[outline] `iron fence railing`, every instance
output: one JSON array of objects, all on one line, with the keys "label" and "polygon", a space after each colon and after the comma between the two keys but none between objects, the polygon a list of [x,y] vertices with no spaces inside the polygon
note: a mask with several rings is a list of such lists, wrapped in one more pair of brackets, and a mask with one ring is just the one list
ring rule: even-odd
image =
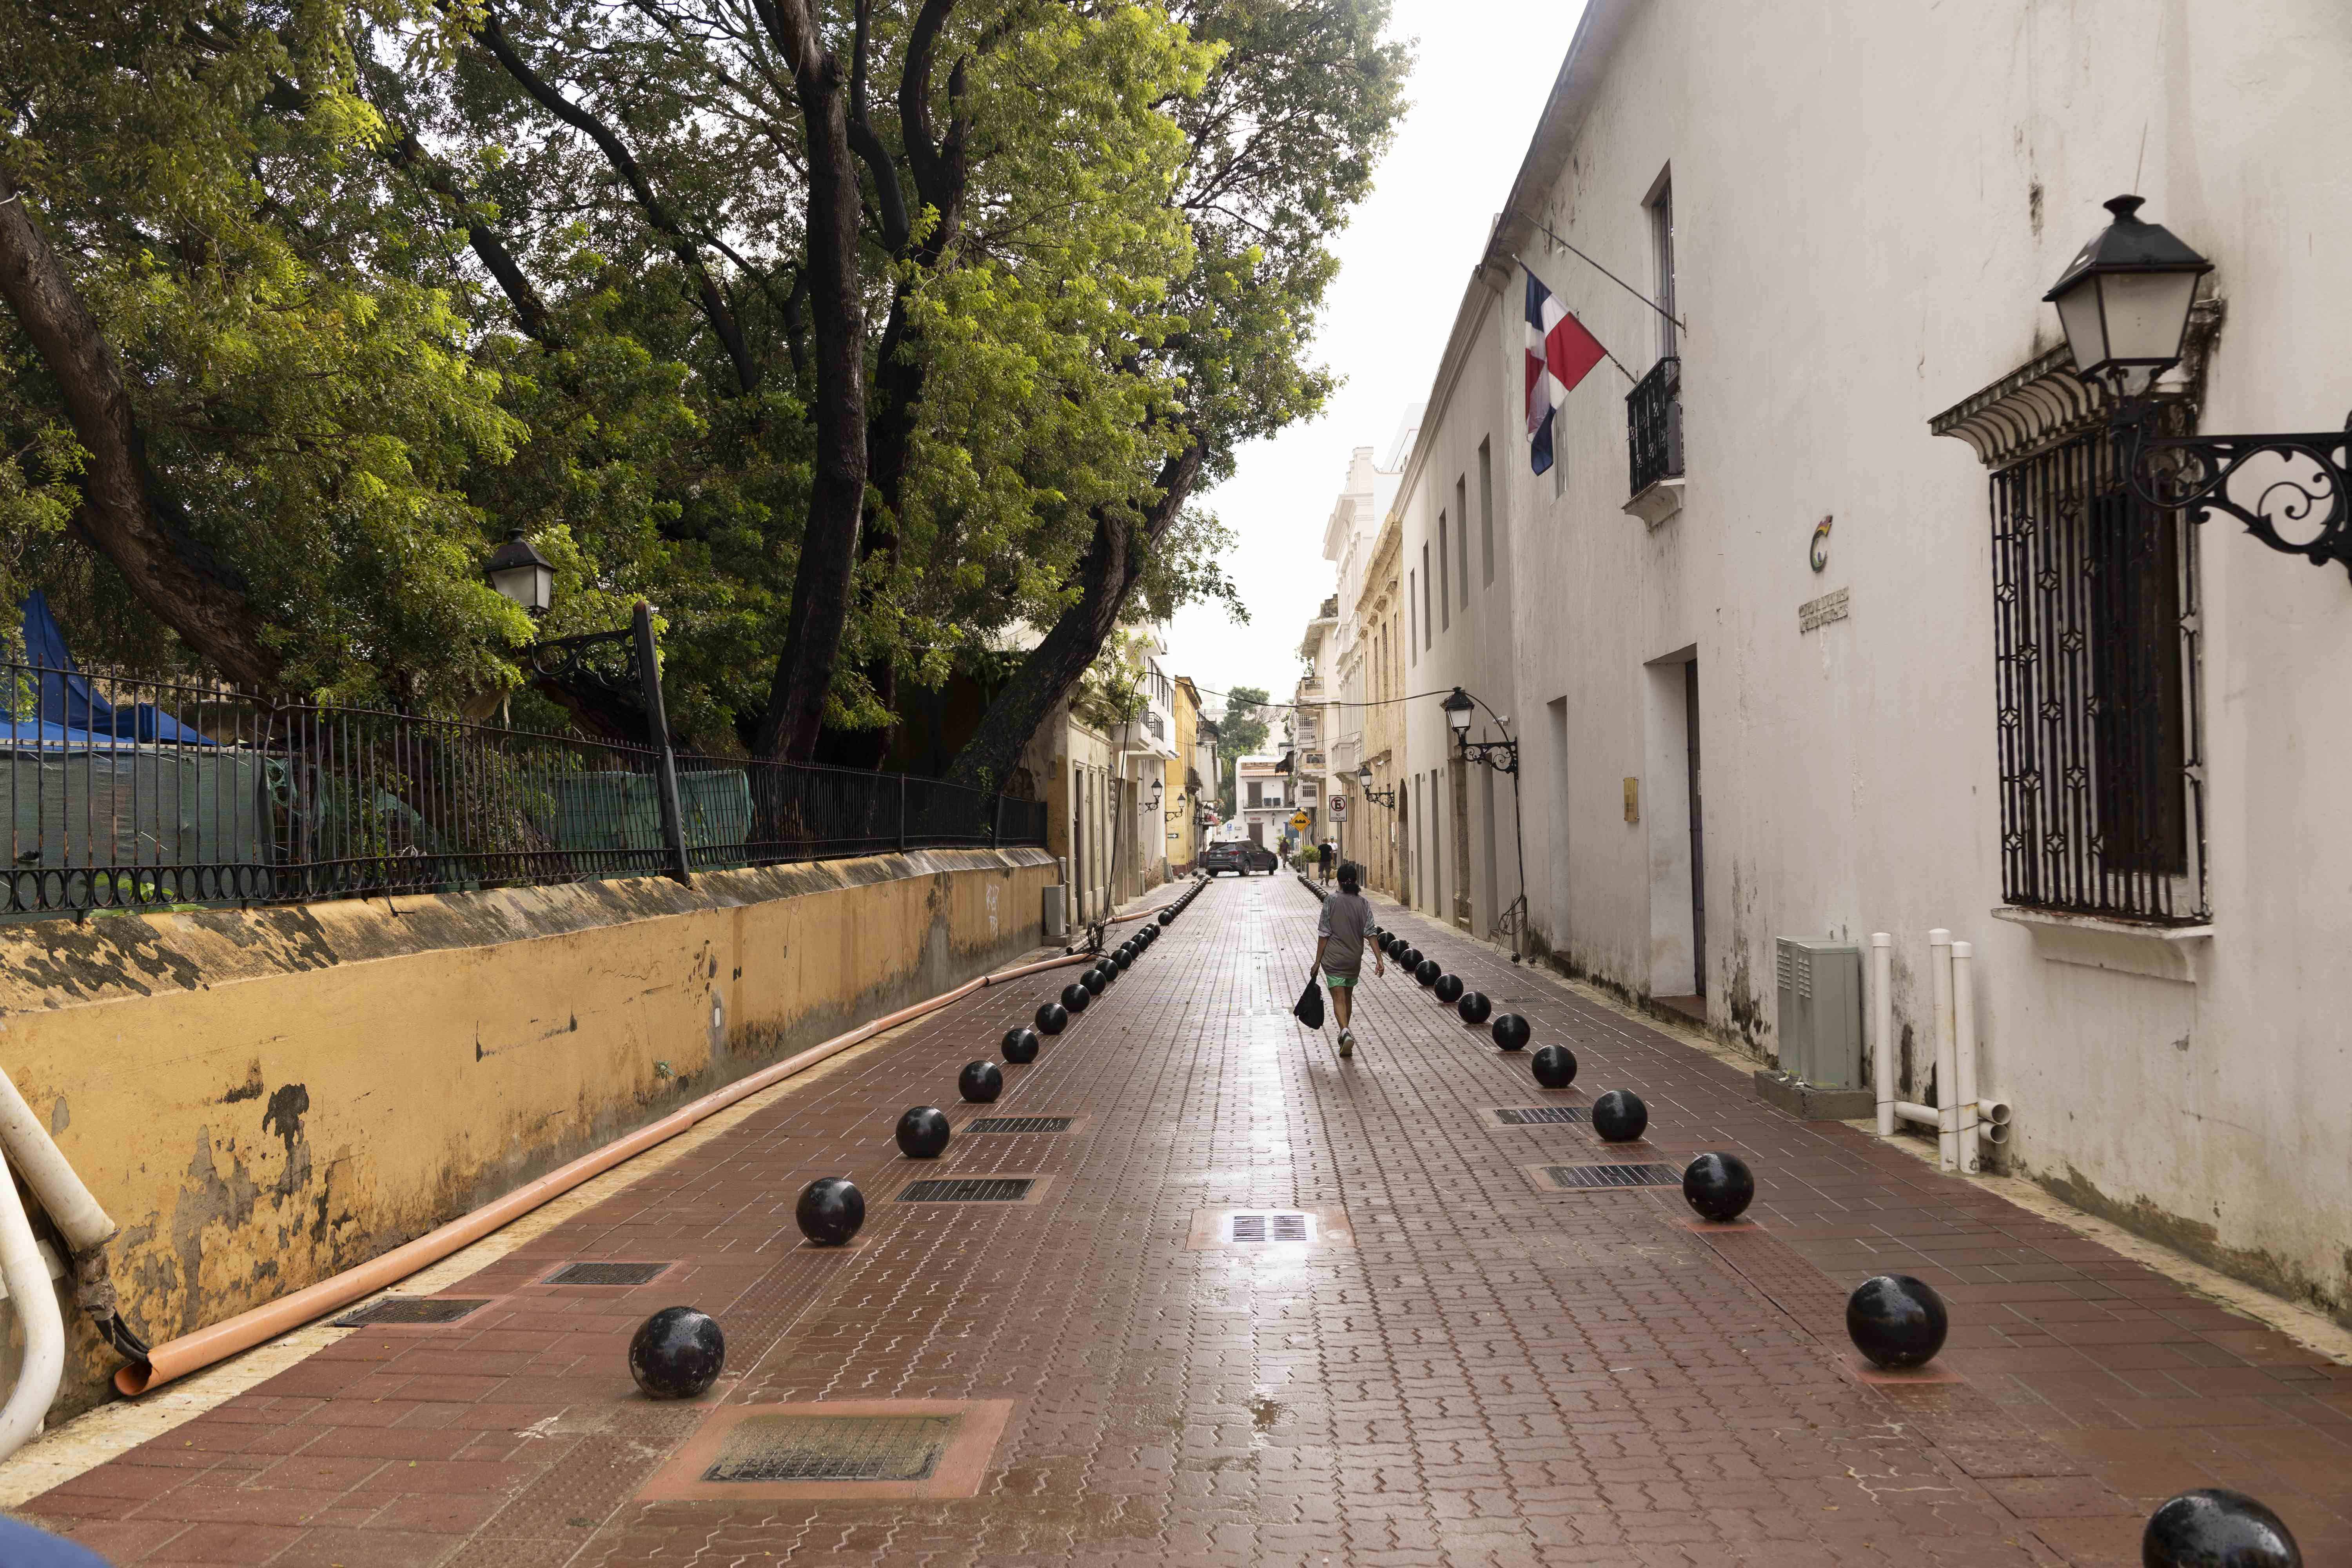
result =
[{"label": "iron fence railing", "polygon": [[1630,493],[1636,496],[1660,479],[1681,476],[1684,470],[1682,442],[1682,414],[1679,397],[1679,357],[1672,355],[1661,358],[1627,395]]},{"label": "iron fence railing", "polygon": [[[933,780],[691,753],[351,708],[259,703],[215,685],[163,683],[0,661],[7,864],[0,918],[24,919],[98,910],[287,902],[683,873],[912,848],[1043,844],[1045,807]],[[661,767],[666,754],[676,763],[683,857],[665,829]]]}]

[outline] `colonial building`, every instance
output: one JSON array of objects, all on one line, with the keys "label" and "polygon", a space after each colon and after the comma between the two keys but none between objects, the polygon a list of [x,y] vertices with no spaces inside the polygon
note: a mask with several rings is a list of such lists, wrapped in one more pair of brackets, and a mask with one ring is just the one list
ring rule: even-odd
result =
[{"label": "colonial building", "polygon": [[[1678,1006],[1767,1058],[1797,1053],[1781,938],[1861,947],[1889,932],[1889,971],[1859,1005],[1884,1020],[1890,1066],[1873,1096],[1974,1117],[1937,1064],[1939,1034],[1972,1033],[1975,1098],[2013,1108],[2006,1143],[1982,1156],[2242,1275],[2352,1318],[2352,1177],[2341,1109],[2352,1093],[2338,977],[2352,918],[2352,836],[2333,761],[2352,755],[2352,590],[2344,574],[2342,478],[2310,452],[2246,463],[2216,509],[2172,508],[2116,426],[2117,392],[2076,359],[2047,293],[2087,242],[2175,260],[2143,225],[2159,225],[2212,269],[2140,278],[2142,312],[2075,313],[2076,336],[2170,316],[2179,360],[2155,386],[2159,433],[2330,431],[2352,400],[2352,321],[2342,265],[2352,234],[2341,156],[2352,129],[2352,38],[2338,0],[2246,0],[2236,5],[1888,5],[1860,0],[1748,11],[1701,0],[1591,0],[1449,333],[1392,511],[1402,587],[1402,691],[1465,691],[1468,740],[1511,743],[1472,760],[1434,698],[1413,701],[1377,779],[1397,786],[1403,886],[1414,906],[1484,935],[1508,935],[1612,988]],[[1550,468],[1533,470],[1527,413],[1529,271],[1611,353],[1556,408]],[[1931,928],[1973,946],[1970,969],[1945,966]],[[1350,632],[1360,647],[1382,626],[1368,592]]]},{"label": "colonial building", "polygon": [[1326,522],[1322,553],[1337,569],[1336,619],[1323,640],[1331,702],[1326,710],[1329,738],[1326,802],[1343,800],[1347,807],[1327,829],[1339,842],[1341,854],[1364,865],[1372,886],[1393,891],[1393,872],[1381,876],[1374,862],[1393,859],[1392,813],[1368,800],[1360,775],[1373,755],[1367,746],[1368,725],[1376,721],[1367,694],[1381,683],[1380,668],[1387,656],[1379,605],[1395,597],[1393,584],[1373,570],[1383,522],[1395,496],[1401,464],[1421,415],[1416,404],[1402,420],[1384,463],[1377,460],[1372,447],[1358,447],[1350,456],[1347,483]]},{"label": "colonial building", "polygon": [[1288,830],[1294,798],[1291,775],[1283,769],[1283,758],[1273,755],[1244,756],[1236,760],[1236,810],[1246,841],[1278,851]]}]

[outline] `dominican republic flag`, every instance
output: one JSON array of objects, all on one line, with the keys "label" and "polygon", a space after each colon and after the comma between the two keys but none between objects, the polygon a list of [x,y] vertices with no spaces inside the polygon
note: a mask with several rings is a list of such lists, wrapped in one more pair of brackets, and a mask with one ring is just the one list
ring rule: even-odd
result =
[{"label": "dominican republic flag", "polygon": [[1533,473],[1548,472],[1553,462],[1554,414],[1568,395],[1607,353],[1601,344],[1555,299],[1535,274],[1521,263],[1526,278],[1526,414]]}]

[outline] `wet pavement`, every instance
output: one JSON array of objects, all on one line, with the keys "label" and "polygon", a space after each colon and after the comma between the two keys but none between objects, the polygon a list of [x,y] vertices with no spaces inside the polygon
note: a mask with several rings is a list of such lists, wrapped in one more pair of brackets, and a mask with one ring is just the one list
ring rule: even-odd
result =
[{"label": "wet pavement", "polygon": [[[437,1295],[478,1304],[449,1323],[362,1329],[205,1415],[40,1496],[22,1510],[122,1563],[498,1565],[853,1563],[1510,1564],[2136,1563],[2145,1514],[2175,1490],[2222,1484],[2261,1496],[2289,1521],[2313,1564],[2352,1560],[2352,1370],[1842,1123],[1800,1122],[1757,1101],[1743,1074],[1428,921],[1386,910],[1387,921],[1582,1064],[1573,1089],[1551,1092],[1406,977],[1365,978],[1350,1062],[1289,1017],[1314,945],[1314,898],[1279,878],[1217,881],[1135,967],[984,1107],[956,1103],[956,1073],[1075,974],[1055,970],[946,1008]],[[1865,1376],[1842,1332],[1844,1293],[1870,1272],[1913,1272],[1946,1295],[1955,1327],[1934,1375],[1890,1384]],[[728,1374],[698,1404],[646,1401],[625,1371],[627,1337],[647,1312],[684,1301],[716,1314],[729,1340]],[[1739,1152],[1759,1178],[1748,1226],[1696,1229],[1675,1186],[1555,1191],[1550,1168],[1682,1163],[1704,1148]],[[818,1174],[851,1175],[870,1206],[853,1247],[809,1248],[791,1219],[799,1187]],[[1651,1112],[1644,1142],[1607,1146],[1580,1123],[1496,1116],[1545,1105],[1580,1110],[1605,1088],[1636,1089]],[[890,1130],[903,1107],[945,1108],[958,1132],[939,1162],[898,1158]],[[916,1181],[986,1177],[985,1202],[908,1201]],[[578,1262],[643,1265],[644,1285],[550,1282]]]}]

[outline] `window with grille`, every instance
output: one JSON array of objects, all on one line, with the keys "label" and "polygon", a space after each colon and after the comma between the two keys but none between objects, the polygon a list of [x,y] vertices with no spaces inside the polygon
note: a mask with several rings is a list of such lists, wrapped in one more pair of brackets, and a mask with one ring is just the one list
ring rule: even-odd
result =
[{"label": "window with grille", "polygon": [[2195,533],[2179,513],[2142,505],[2123,488],[2116,440],[2104,430],[2073,439],[1992,476],[1993,551],[2004,896],[2012,904],[2127,919],[2185,923],[2207,920],[2198,710],[2198,578]]}]

